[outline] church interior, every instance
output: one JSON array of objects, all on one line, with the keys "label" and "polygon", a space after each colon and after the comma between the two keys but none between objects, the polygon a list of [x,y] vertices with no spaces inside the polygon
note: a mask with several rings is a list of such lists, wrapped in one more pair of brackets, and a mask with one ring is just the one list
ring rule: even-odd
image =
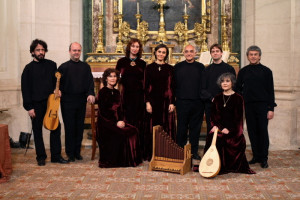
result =
[{"label": "church interior", "polygon": [[[21,91],[21,75],[25,65],[32,60],[29,50],[30,43],[36,38],[46,41],[48,45],[47,59],[55,61],[58,66],[69,59],[69,45],[73,42],[79,42],[83,49],[81,60],[87,62],[91,67],[95,82],[96,93],[101,86],[99,79],[106,68],[115,67],[118,59],[124,56],[124,47],[131,38],[138,38],[144,46],[143,59],[149,64],[154,60],[153,51],[156,45],[162,43],[166,44],[170,52],[168,60],[169,64],[174,65],[184,59],[182,51],[185,45],[190,44],[195,45],[197,52],[196,60],[208,65],[210,61],[207,52],[212,44],[219,43],[226,54],[226,62],[233,66],[236,71],[249,64],[246,55],[246,49],[253,44],[263,49],[261,63],[270,68],[273,72],[276,106],[274,119],[270,120],[268,125],[270,142],[270,167],[266,170],[254,165],[255,174],[228,174],[209,179],[202,178],[198,173],[192,172],[182,175],[164,172],[153,172],[148,170],[149,163],[145,162],[137,168],[120,168],[102,169],[97,167],[98,151],[95,160],[91,160],[91,148],[89,143],[83,149],[83,161],[65,166],[49,163],[44,169],[36,166],[34,149],[29,149],[25,157],[23,149],[11,149],[13,171],[8,182],[0,184],[0,199],[300,199],[300,99],[300,67],[297,63],[300,59],[300,1],[296,0],[134,0],[55,0],[48,1],[40,0],[0,0],[0,65],[0,124],[8,125],[9,137],[18,142],[20,132],[31,132],[31,120],[23,107]],[[251,158],[250,146],[246,124],[244,124],[244,132],[247,143],[247,159]],[[49,147],[49,131],[43,130],[45,145]],[[64,126],[62,121],[62,142],[64,145]],[[88,114],[85,122],[90,123]]]}]

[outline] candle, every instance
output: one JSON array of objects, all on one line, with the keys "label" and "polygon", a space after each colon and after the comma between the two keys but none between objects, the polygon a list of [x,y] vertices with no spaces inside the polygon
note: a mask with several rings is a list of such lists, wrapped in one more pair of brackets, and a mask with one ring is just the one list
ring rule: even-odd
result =
[{"label": "candle", "polygon": [[104,1],[100,0],[100,14],[103,15],[103,2]]},{"label": "candle", "polygon": [[187,12],[186,3],[184,9],[184,14],[187,15]]},{"label": "candle", "polygon": [[139,12],[139,2],[137,2],[137,14],[141,14]]},{"label": "candle", "polygon": [[221,2],[221,15],[225,15],[225,1],[223,0]]},{"label": "candle", "polygon": [[202,15],[206,15],[206,0],[204,1],[202,1]]},{"label": "candle", "polygon": [[122,2],[123,1],[119,0],[118,7],[119,5],[119,14],[122,14]]}]

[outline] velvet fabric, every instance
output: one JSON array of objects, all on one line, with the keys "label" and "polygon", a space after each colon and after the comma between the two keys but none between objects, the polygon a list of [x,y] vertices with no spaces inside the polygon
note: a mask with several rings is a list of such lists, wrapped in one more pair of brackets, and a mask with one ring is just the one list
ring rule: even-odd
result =
[{"label": "velvet fabric", "polygon": [[132,66],[130,65],[131,61],[128,57],[124,57],[119,59],[117,63],[116,68],[121,74],[120,84],[121,88],[121,101],[123,113],[124,118],[127,123],[135,127],[139,130],[139,134],[140,142],[141,147],[144,147],[146,142],[144,136],[144,124],[145,112],[144,89],[144,71],[146,66],[146,62],[138,58],[134,61],[136,65]]},{"label": "velvet fabric", "polygon": [[139,143],[139,136],[137,128],[127,123],[124,128],[120,128],[116,125],[118,121],[123,121],[124,119],[121,104],[121,99],[120,92],[115,89],[111,89],[104,87],[99,91],[96,103],[98,103],[99,108],[98,113],[97,128],[97,132],[96,136],[99,147],[100,152],[99,167],[107,168],[112,167],[134,167],[140,164],[142,161]]},{"label": "velvet fabric", "polygon": [[[255,172],[251,170],[247,161],[245,153],[246,146],[246,142],[243,133],[243,98],[239,94],[235,93],[230,96],[223,95],[223,93],[216,95],[213,101],[211,117],[211,127],[217,126],[221,132],[225,127],[229,130],[229,134],[218,133],[216,145],[220,156],[221,162],[221,169],[219,174],[230,173],[228,172],[241,173],[254,174]],[[204,151],[205,153],[210,146],[212,141],[213,136],[213,132],[210,132],[207,137]],[[226,102],[226,106],[224,107],[225,102]]]},{"label": "velvet fabric", "polygon": [[145,159],[150,160],[152,156],[153,136],[153,126],[158,125],[163,126],[163,130],[169,134],[175,142],[176,133],[175,116],[174,112],[169,113],[168,109],[170,104],[174,104],[175,100],[174,87],[174,82],[173,77],[174,69],[171,65],[167,64],[160,65],[154,62],[147,66],[145,72],[145,101],[150,103],[152,107],[152,114],[146,112],[145,133],[145,141],[147,141],[144,147],[144,151]]}]

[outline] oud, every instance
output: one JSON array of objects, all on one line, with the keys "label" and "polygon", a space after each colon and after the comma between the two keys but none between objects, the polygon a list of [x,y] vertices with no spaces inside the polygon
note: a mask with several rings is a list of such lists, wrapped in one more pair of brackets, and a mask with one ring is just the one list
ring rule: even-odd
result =
[{"label": "oud", "polygon": [[60,104],[59,89],[61,74],[58,72],[56,72],[55,75],[57,79],[56,83],[56,87],[54,93],[49,95],[47,103],[47,109],[46,113],[44,117],[43,124],[46,129],[50,130],[54,130],[58,127],[59,123],[59,118],[58,113]]},{"label": "oud", "polygon": [[199,171],[200,175],[206,178],[210,178],[214,177],[219,173],[221,166],[220,158],[216,147],[216,142],[218,130],[218,128],[216,128],[216,129],[214,132],[213,139],[211,145],[204,155],[200,163],[199,167]]}]

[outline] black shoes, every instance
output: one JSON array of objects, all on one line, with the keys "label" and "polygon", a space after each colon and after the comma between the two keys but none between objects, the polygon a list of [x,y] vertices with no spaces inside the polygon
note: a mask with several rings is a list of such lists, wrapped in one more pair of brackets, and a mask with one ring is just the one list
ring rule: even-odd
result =
[{"label": "black shoes", "polygon": [[54,163],[67,164],[69,163],[69,161],[64,159],[64,158],[61,157],[57,159],[51,159],[51,162]]},{"label": "black shoes", "polygon": [[248,161],[249,164],[253,164],[261,162],[260,161],[253,157],[250,161]]},{"label": "black shoes", "polygon": [[38,166],[45,166],[45,160],[43,159],[36,161],[38,162]]},{"label": "black shoes", "polygon": [[267,161],[263,161],[262,163],[261,161],[261,167],[264,168],[268,168],[269,166]]},{"label": "black shoes", "polygon": [[68,162],[75,162],[75,157],[73,156],[69,156],[68,158]]},{"label": "black shoes", "polygon": [[196,153],[192,155],[192,159],[201,160],[201,157]]},{"label": "black shoes", "polygon": [[77,155],[75,155],[75,159],[79,160],[83,160],[83,157],[79,154]]},{"label": "black shoes", "polygon": [[255,158],[253,158],[247,163],[251,164],[260,163],[261,167],[264,168],[268,168],[269,166],[267,161],[261,161]]}]

